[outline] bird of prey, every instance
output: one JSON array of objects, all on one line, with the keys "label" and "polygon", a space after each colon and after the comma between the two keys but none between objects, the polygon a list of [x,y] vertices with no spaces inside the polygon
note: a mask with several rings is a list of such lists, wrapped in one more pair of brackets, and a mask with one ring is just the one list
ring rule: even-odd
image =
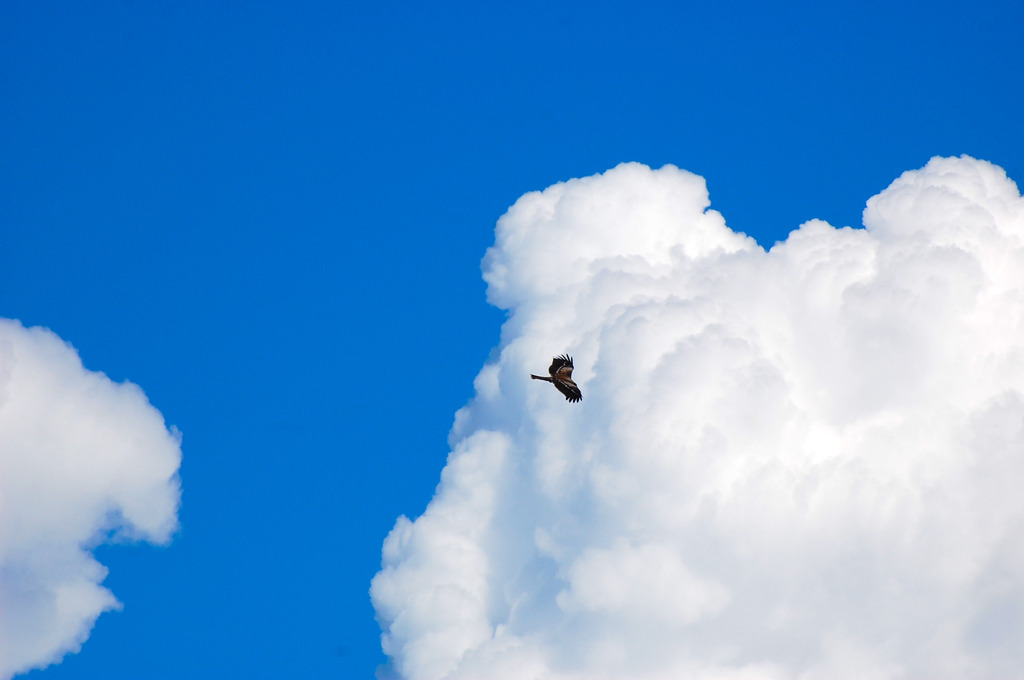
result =
[{"label": "bird of prey", "polygon": [[582,398],[582,394],[579,388],[571,378],[573,367],[573,359],[567,355],[562,355],[553,358],[549,371],[550,377],[540,376],[531,374],[531,378],[551,382],[565,397],[570,402],[579,402]]}]

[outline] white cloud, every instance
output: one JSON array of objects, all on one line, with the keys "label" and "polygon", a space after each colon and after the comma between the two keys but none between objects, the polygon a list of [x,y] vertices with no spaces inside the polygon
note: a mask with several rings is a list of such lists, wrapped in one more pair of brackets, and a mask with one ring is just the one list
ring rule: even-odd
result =
[{"label": "white cloud", "polygon": [[68,652],[78,651],[100,613],[120,606],[113,594],[101,586],[107,570],[94,559],[89,548],[111,536],[162,543],[169,540],[175,528],[180,493],[177,473],[181,456],[178,436],[167,429],[160,413],[150,405],[142,391],[131,383],[114,383],[103,374],[85,370],[75,350],[46,328],[26,328],[15,321],[0,319],[0,679],[59,661]]},{"label": "white cloud", "polygon": [[[670,166],[655,171],[636,163],[525,195],[502,217],[483,265],[489,301],[510,311],[495,359],[480,371],[476,397],[456,415],[450,458],[433,501],[415,523],[402,517],[385,543],[383,565],[371,589],[390,662],[381,676],[421,680],[485,678],[601,679],[1013,677],[1024,668],[1024,437],[1024,204],[1014,183],[992,164],[963,157],[934,159],[868,201],[862,230],[809,221],[767,252],[711,211],[703,179]],[[573,354],[584,401],[576,406],[530,376],[563,351]]]}]

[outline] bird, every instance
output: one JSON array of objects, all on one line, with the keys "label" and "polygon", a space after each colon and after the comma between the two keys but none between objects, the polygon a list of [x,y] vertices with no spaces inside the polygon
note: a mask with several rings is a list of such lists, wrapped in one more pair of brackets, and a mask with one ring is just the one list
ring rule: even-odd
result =
[{"label": "bird", "polygon": [[562,393],[569,402],[575,403],[582,400],[582,394],[579,388],[571,378],[573,367],[573,359],[569,356],[564,354],[553,358],[549,371],[550,377],[535,375],[531,374],[531,378],[550,382]]}]

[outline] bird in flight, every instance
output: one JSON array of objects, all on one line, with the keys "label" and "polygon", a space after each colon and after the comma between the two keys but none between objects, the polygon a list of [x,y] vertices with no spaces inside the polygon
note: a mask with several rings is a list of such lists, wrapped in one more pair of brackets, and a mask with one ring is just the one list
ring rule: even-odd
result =
[{"label": "bird in flight", "polygon": [[567,355],[562,355],[553,358],[549,371],[550,377],[535,375],[531,374],[531,378],[551,382],[565,397],[570,402],[578,402],[582,400],[582,394],[579,388],[571,378],[573,367],[573,359]]}]

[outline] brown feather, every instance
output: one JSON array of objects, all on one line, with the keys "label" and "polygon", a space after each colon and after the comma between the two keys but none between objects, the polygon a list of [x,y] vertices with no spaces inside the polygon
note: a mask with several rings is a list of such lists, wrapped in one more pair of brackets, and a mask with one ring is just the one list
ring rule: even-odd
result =
[{"label": "brown feather", "polygon": [[549,368],[550,378],[535,375],[531,374],[531,378],[551,382],[566,398],[569,402],[574,403],[582,400],[581,390],[571,378],[573,367],[573,361],[571,357],[563,354],[554,358]]}]

